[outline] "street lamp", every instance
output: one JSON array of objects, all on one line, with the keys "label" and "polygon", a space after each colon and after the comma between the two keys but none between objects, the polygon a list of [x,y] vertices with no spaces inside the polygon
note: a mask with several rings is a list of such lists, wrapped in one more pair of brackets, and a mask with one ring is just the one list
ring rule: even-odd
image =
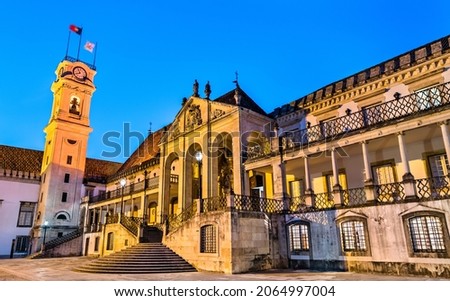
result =
[{"label": "street lamp", "polygon": [[46,233],[48,226],[48,221],[44,221],[43,227],[44,231],[43,241],[42,246],[42,251],[45,247]]},{"label": "street lamp", "polygon": [[198,169],[199,183],[198,196],[199,200],[201,200],[202,192],[202,161],[203,155],[201,151],[197,151],[194,156],[198,163]]},{"label": "street lamp", "polygon": [[124,178],[120,180],[121,192],[121,215],[123,215],[124,211],[124,188],[126,184],[126,179]]}]

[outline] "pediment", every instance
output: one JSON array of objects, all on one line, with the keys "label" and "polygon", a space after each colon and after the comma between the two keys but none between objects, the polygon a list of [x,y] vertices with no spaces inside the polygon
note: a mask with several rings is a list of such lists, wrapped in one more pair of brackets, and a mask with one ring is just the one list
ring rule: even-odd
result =
[{"label": "pediment", "polygon": [[199,128],[208,123],[208,119],[211,122],[222,118],[234,109],[234,106],[213,101],[197,97],[192,97],[184,103],[181,109],[176,116],[169,129],[166,136],[169,140],[174,139],[182,133],[187,133]]},{"label": "pediment", "polygon": [[367,219],[368,217],[367,215],[361,212],[359,212],[352,210],[347,210],[342,213],[336,216],[335,221],[346,218],[360,218]]},{"label": "pediment", "polygon": [[442,213],[445,213],[445,211],[439,208],[434,208],[436,207],[429,206],[422,204],[418,204],[414,206],[403,211],[399,213],[399,216],[403,216],[412,213],[424,211],[434,211]]}]

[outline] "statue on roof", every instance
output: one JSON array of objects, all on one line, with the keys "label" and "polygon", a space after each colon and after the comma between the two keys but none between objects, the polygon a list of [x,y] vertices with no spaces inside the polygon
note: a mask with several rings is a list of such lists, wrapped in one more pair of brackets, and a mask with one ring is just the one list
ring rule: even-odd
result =
[{"label": "statue on roof", "polygon": [[193,96],[195,97],[199,97],[199,92],[198,94],[199,88],[199,84],[197,80],[196,79],[193,85]]},{"label": "statue on roof", "polygon": [[211,98],[210,97],[211,91],[211,87],[209,82],[209,80],[205,86],[205,90],[204,91],[206,100],[207,99]]}]

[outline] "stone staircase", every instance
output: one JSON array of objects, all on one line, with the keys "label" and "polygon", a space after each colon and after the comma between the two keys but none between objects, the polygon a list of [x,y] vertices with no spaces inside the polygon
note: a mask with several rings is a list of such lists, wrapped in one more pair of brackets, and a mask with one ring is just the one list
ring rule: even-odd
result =
[{"label": "stone staircase", "polygon": [[141,243],[110,255],[96,259],[85,265],[74,269],[79,272],[100,273],[132,274],[147,273],[168,273],[191,272],[196,272],[195,268],[174,252],[161,243]]}]

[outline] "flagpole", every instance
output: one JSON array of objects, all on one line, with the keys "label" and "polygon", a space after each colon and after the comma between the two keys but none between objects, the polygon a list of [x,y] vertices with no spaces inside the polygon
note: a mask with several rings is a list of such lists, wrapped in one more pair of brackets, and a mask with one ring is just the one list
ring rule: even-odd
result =
[{"label": "flagpole", "polygon": [[77,57],[77,61],[79,60],[79,56],[81,44],[82,32],[82,26],[81,28],[81,32],[79,36],[79,41],[78,50]]},{"label": "flagpole", "polygon": [[94,54],[93,65],[94,67],[95,65],[96,59],[96,55],[98,46],[98,42],[95,42]]},{"label": "flagpole", "polygon": [[71,30],[69,30],[68,41],[67,40],[66,54],[65,56],[67,59],[69,48],[71,33]]}]

